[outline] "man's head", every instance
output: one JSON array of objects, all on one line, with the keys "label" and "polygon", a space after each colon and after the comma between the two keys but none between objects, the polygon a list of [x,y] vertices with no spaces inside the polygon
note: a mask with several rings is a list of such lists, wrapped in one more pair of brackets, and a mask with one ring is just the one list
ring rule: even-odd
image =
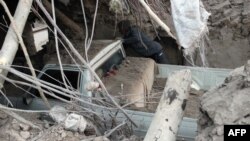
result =
[{"label": "man's head", "polygon": [[119,32],[124,35],[125,34],[127,33],[131,25],[129,20],[122,20],[124,21],[120,21],[117,26],[118,26]]}]

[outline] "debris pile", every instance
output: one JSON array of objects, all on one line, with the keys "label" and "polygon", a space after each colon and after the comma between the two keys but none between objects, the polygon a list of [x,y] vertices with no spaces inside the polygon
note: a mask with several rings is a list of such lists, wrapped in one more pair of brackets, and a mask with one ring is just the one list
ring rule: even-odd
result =
[{"label": "debris pile", "polygon": [[92,119],[87,119],[85,114],[70,112],[68,111],[73,111],[73,109],[66,108],[59,106],[55,106],[47,113],[18,113],[28,121],[37,126],[39,128],[34,128],[26,123],[22,122],[14,117],[8,115],[1,111],[0,112],[0,140],[3,141],[13,140],[14,141],[52,141],[63,141],[61,140],[70,141],[78,141],[82,140],[95,141],[108,141],[112,140],[131,141],[141,141],[141,138],[136,136],[132,134],[126,122],[124,122],[117,126],[118,122],[114,118],[111,128],[113,129],[109,129],[109,124],[104,125],[108,127],[101,126],[101,124],[105,124],[105,122],[97,120],[96,119],[93,123]]},{"label": "debris pile", "polygon": [[196,139],[198,141],[207,141],[205,140],[218,141],[223,140],[224,131],[223,130],[223,125],[234,124],[240,124],[244,125],[246,124],[250,124],[250,60],[244,67],[236,69],[226,78],[224,83],[216,88],[211,90],[203,95],[201,98],[201,114],[198,121],[199,127],[198,131],[199,131],[198,135]]}]

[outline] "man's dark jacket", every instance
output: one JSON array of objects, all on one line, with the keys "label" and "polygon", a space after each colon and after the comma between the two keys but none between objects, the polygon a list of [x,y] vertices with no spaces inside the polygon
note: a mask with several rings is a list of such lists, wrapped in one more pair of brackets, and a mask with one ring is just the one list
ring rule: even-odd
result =
[{"label": "man's dark jacket", "polygon": [[132,48],[138,53],[146,57],[148,57],[160,52],[162,49],[161,45],[158,43],[152,40],[147,36],[143,33],[139,31],[139,29],[135,27],[131,27],[128,32],[127,32],[123,38],[124,39],[123,42],[126,46],[128,46]]}]

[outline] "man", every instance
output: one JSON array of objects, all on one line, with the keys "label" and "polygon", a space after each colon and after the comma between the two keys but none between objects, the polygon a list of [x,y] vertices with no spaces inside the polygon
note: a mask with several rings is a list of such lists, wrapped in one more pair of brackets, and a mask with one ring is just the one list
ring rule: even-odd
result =
[{"label": "man", "polygon": [[144,57],[151,58],[157,63],[162,64],[167,64],[168,62],[165,55],[162,50],[162,48],[160,44],[152,40],[147,36],[144,33],[140,32],[138,28],[134,27],[131,26],[130,21],[126,20],[125,20],[118,23],[119,32],[123,35],[123,44],[126,46],[133,48],[133,50]]}]

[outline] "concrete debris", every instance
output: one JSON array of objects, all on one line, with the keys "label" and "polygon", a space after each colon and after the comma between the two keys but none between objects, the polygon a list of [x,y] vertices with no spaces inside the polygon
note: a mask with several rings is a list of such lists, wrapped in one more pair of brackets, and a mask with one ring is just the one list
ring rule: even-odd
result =
[{"label": "concrete debris", "polygon": [[236,69],[226,78],[224,83],[216,88],[211,90],[204,94],[201,98],[201,111],[198,123],[200,128],[198,129],[199,133],[195,141],[207,141],[205,140],[218,141],[223,140],[223,125],[228,124],[250,124],[250,94],[249,96],[250,90],[250,60],[244,67]]},{"label": "concrete debris", "polygon": [[24,131],[28,131],[30,128],[31,127],[22,123],[20,124],[19,125],[21,130]]},{"label": "concrete debris", "polygon": [[57,106],[52,107],[49,113],[50,117],[56,122],[59,123],[64,122],[67,117],[67,112],[65,108],[60,106],[59,106],[55,105]]},{"label": "concrete debris", "polygon": [[83,116],[76,114],[73,113],[69,115],[66,119],[64,123],[64,126],[66,130],[75,131],[75,132],[79,131],[80,132],[84,132],[85,128],[86,130],[87,122]]},{"label": "concrete debris", "polygon": [[30,137],[30,132],[26,131],[21,131],[20,134],[20,136],[26,140],[27,139]]},{"label": "concrete debris", "polygon": [[18,121],[15,119],[13,119],[12,124],[13,129],[18,130],[20,130],[20,127]]}]

